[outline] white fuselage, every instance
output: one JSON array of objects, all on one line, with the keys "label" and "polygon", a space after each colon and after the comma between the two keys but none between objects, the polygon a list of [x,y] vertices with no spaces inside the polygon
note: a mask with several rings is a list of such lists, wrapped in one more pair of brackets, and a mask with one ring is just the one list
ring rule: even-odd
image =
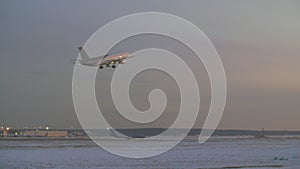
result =
[{"label": "white fuselage", "polygon": [[82,65],[89,66],[96,66],[102,69],[105,64],[108,68],[111,64],[113,68],[115,67],[116,63],[122,64],[126,63],[126,59],[130,57],[130,54],[128,53],[122,53],[114,55],[108,55],[96,57],[92,58],[88,57],[87,53],[84,51],[85,50],[81,48],[79,49],[82,59],[79,63]]}]

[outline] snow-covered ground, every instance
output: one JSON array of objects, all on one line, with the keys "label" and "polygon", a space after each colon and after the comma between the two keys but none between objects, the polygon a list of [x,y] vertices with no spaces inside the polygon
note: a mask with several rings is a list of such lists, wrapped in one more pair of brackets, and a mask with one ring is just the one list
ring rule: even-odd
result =
[{"label": "snow-covered ground", "polygon": [[[273,168],[277,166],[286,169],[296,169],[300,168],[300,140],[294,138],[284,139],[282,138],[270,139],[234,138],[226,137],[219,137],[202,144],[197,143],[196,138],[187,139],[171,150],[161,155],[144,159],[132,159],[115,156],[103,150],[97,146],[92,141],[86,140],[0,140],[0,169],[21,168],[40,168],[71,169],[76,168],[80,169],[91,168],[109,169],[113,168],[124,169],[139,168],[137,169],[164,168],[189,168],[193,169],[212,168],[240,167],[247,168]],[[173,140],[164,138],[159,141],[155,140],[159,147],[160,142],[172,141]],[[130,149],[126,149],[126,140],[124,140],[124,145],[119,145],[125,151],[130,151]],[[112,143],[113,139],[103,139],[104,142]],[[147,152],[147,146],[143,149]],[[139,142],[139,139],[134,140]]]}]

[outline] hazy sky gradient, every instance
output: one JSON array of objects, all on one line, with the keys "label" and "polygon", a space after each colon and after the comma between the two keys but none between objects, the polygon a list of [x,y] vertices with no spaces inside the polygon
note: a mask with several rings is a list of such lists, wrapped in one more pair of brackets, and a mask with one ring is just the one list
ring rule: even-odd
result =
[{"label": "hazy sky gradient", "polygon": [[[178,1],[87,1],[16,1],[8,1],[0,1],[0,85],[0,125],[8,125],[18,127],[52,126],[64,128],[79,127],[72,101],[71,88],[73,65],[69,63],[70,59],[78,56],[77,47],[81,45],[97,30],[102,26],[116,18],[133,13],[154,11],[170,13],[185,18],[199,27],[213,42],[223,62],[227,76],[228,94],[224,115],[219,127],[223,129],[269,129],[300,130],[300,75],[300,2],[296,0],[276,1],[252,1]],[[137,96],[133,101],[145,100],[145,93],[141,92],[147,78],[137,77],[135,85]],[[105,70],[103,79],[98,78],[96,84],[108,83],[112,72]],[[176,95],[170,95],[170,113],[178,102]],[[208,102],[209,92],[204,86],[203,95],[204,104]],[[144,76],[160,79],[163,75],[149,75]],[[162,86],[167,85],[173,82],[163,82]],[[102,88],[98,86],[99,96]],[[199,117],[199,124],[204,119]],[[146,85],[152,85],[150,80]],[[106,106],[108,112],[111,106]],[[182,55],[189,55],[183,51]],[[171,88],[177,90],[176,85]],[[203,82],[205,87],[207,82]],[[195,126],[201,127],[201,124]]]}]

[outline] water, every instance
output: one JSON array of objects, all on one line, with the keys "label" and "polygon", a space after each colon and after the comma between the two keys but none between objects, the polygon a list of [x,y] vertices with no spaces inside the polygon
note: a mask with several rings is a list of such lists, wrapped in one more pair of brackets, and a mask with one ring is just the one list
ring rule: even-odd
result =
[{"label": "water", "polygon": [[[283,169],[296,169],[300,168],[300,139],[248,139],[224,138],[212,139],[204,144],[200,144],[196,142],[195,138],[185,140],[170,151],[159,156],[143,159],[133,159],[118,157],[107,152],[98,147],[91,140],[0,140],[0,168],[6,169],[15,168],[43,168],[66,169],[112,169],[110,168],[124,169],[139,168],[137,169],[168,168],[185,168],[190,169],[238,167],[247,168],[273,168],[277,166]],[[103,141],[111,142],[113,140],[108,140],[104,139]],[[131,150],[124,147],[125,152]]]}]

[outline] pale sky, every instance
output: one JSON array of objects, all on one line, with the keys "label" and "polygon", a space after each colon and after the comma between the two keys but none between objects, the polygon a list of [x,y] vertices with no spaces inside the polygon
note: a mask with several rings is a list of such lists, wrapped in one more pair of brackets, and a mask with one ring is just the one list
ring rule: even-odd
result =
[{"label": "pale sky", "polygon": [[[121,1],[62,1],[2,1],[0,3],[0,55],[0,126],[26,127],[49,126],[56,128],[80,128],[73,106],[71,89],[73,66],[70,61],[78,56],[77,47],[83,44],[96,31],[102,26],[111,21],[122,16],[138,12],[161,12],[174,14],[188,20],[197,26],[210,38],[217,50],[224,65],[227,80],[228,90],[227,101],[223,117],[218,129],[237,129],[300,130],[300,65],[300,2],[296,0],[279,1],[274,0],[224,1]],[[157,122],[139,127],[166,127],[172,123],[178,110],[178,104],[180,100],[177,87],[169,76],[153,70],[138,75],[132,84],[131,88],[133,104],[139,109],[144,110],[149,106],[147,102],[148,93],[154,88],[161,88],[169,97],[166,113]],[[195,127],[201,127],[209,105],[210,91],[207,75],[204,68],[194,63],[192,53],[177,42],[165,37],[153,36],[131,38],[113,48],[111,52],[119,52],[125,50],[131,52],[141,48],[152,47],[166,48],[181,56],[193,69],[198,70],[197,80],[200,84],[201,102],[199,116]],[[105,70],[97,75],[96,88],[98,102],[105,112],[106,118],[119,127],[127,127],[133,125],[119,118],[112,105],[107,91],[113,71]]]}]

